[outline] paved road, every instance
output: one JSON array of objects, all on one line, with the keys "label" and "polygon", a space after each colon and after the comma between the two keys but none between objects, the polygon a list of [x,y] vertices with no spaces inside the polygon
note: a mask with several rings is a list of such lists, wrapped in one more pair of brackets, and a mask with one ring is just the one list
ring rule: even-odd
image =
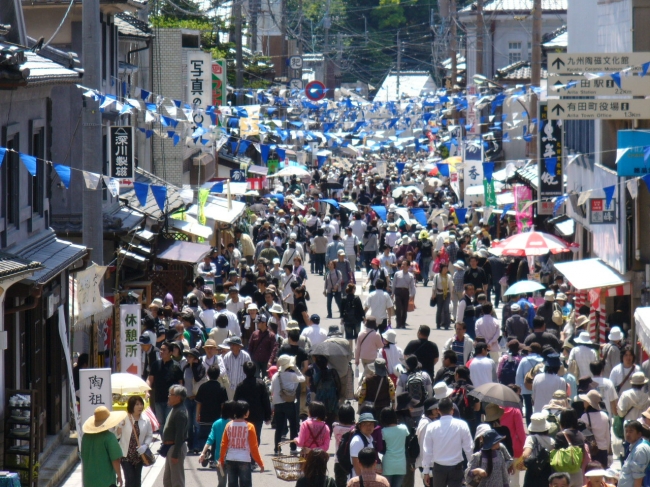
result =
[{"label": "paved road", "polygon": [[[434,328],[430,339],[436,343],[441,350],[444,343],[451,335],[453,331],[435,330],[435,310],[429,307],[429,302],[431,287],[425,288],[418,284],[416,296],[416,310],[408,315],[408,328],[404,330],[397,330],[398,345],[403,349],[410,340],[416,338],[416,332],[420,324],[426,324]],[[274,430],[264,425],[262,432],[262,439],[260,449],[266,470],[262,474],[258,470],[253,473],[253,485],[269,487],[285,487],[291,484],[276,478],[273,468],[272,460],[273,454],[273,440]],[[216,482],[216,471],[201,467],[198,463],[198,457],[192,456],[186,458],[186,483],[188,487],[197,487]],[[322,317],[326,316],[326,299],[322,294],[322,278],[310,274],[307,284],[312,299],[308,304],[310,314],[317,313]],[[146,480],[144,487],[162,484],[162,471],[155,482],[156,471],[151,473]],[[339,324],[338,313],[334,311],[334,320],[323,319],[320,324],[326,328],[331,324]],[[334,455],[334,441],[329,452]],[[333,466],[329,469],[333,476]],[[363,282],[358,275],[357,280]]]}]

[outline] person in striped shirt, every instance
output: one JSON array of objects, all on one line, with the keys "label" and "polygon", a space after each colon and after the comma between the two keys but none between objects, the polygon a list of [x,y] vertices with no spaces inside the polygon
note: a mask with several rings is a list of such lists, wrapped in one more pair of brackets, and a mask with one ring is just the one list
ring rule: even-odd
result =
[{"label": "person in striped shirt", "polygon": [[246,377],[243,368],[244,363],[251,361],[251,357],[247,352],[243,350],[243,344],[240,337],[235,336],[226,340],[231,350],[222,358],[225,366],[230,383],[230,386],[227,390],[229,400],[233,400],[234,395],[236,388]]}]

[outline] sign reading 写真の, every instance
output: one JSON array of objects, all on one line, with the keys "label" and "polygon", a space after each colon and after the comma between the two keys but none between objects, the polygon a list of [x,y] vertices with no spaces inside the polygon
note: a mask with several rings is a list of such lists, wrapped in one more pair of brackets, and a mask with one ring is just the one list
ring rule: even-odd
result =
[{"label": "sign reading \u5199\u771f\u306e", "polygon": [[110,172],[110,177],[117,179],[134,179],[134,134],[133,127],[129,126],[111,126],[109,129],[109,150]]},{"label": "sign reading \u5199\u771f\u306e", "polygon": [[141,372],[141,361],[140,356],[141,350],[139,345],[141,309],[140,305],[136,304],[126,304],[120,306],[120,371],[125,372],[132,373],[139,376]]},{"label": "sign reading \u5199\u771f\u306e", "polygon": [[612,198],[611,204],[607,208],[605,198],[594,198],[589,200],[590,215],[589,218],[590,224],[612,224],[616,223],[616,199]]},{"label": "sign reading \u5199\u771f\u306e", "polygon": [[[187,52],[187,84],[188,88],[187,98],[194,108],[192,119],[195,124],[203,124],[206,117],[205,112],[196,109],[205,109],[212,103],[212,60],[211,53],[196,50]],[[210,120],[209,115],[206,119]]]}]

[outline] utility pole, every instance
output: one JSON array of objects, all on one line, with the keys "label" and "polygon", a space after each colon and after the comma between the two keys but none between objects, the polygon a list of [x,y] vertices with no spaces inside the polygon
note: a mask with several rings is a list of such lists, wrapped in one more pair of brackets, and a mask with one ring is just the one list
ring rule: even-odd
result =
[{"label": "utility pole", "polygon": [[298,29],[299,31],[298,36],[299,34],[298,45],[298,53],[302,58],[304,48],[303,43],[303,32],[302,28],[303,20],[303,0],[299,0],[299,24]]},{"label": "utility pole", "polygon": [[242,97],[243,81],[243,64],[242,41],[242,7],[241,2],[244,0],[234,0],[233,4],[235,21],[236,63],[236,105],[242,105],[243,95]]},{"label": "utility pole", "polygon": [[258,36],[258,22],[259,0],[250,0],[249,2],[251,9],[251,50],[253,53],[257,52]]},{"label": "utility pole", "polygon": [[399,102],[400,98],[400,82],[401,60],[401,49],[400,30],[398,30],[397,33],[397,99]]},{"label": "utility pole", "polygon": [[[534,0],[533,9],[532,44],[531,67],[531,87],[539,88],[541,80],[541,42],[542,20],[542,9],[541,0]],[[530,120],[534,120],[538,118],[538,98],[536,93],[531,91],[529,111],[530,115]],[[535,130],[531,130],[532,139],[529,148],[529,153],[536,151],[538,130],[539,122],[537,122]]]},{"label": "utility pole", "polygon": [[[86,87],[101,90],[101,65],[102,33],[100,5],[100,0],[86,0],[83,5],[82,14],[82,34],[83,44],[82,55],[84,71],[84,77],[83,82]],[[95,173],[104,174],[102,152],[102,116],[97,103],[90,98],[84,98],[82,115],[83,133],[82,166],[84,170]],[[83,189],[82,234],[83,245],[92,250],[91,256],[93,261],[99,265],[103,265],[103,229],[102,206],[102,191],[87,188],[85,184]]]},{"label": "utility pole", "polygon": [[323,20],[324,32],[324,45],[323,54],[324,58],[323,73],[323,81],[326,87],[329,88],[329,60],[329,32],[331,24],[330,14],[331,0],[327,0],[326,6],[326,10],[325,15]]},{"label": "utility pole", "polygon": [[485,75],[484,70],[483,61],[484,63],[484,29],[485,31],[483,12],[483,6],[484,0],[477,0],[476,7],[477,5],[476,40],[476,73],[483,75]]},{"label": "utility pole", "polygon": [[449,55],[451,59],[451,90],[453,91],[457,81],[457,28],[456,21],[457,7],[456,0],[450,0],[450,26],[451,32],[450,32]]},{"label": "utility pole", "polygon": [[339,68],[342,61],[342,33],[338,31],[337,36],[337,55],[336,53],[337,59],[337,63],[339,64]]},{"label": "utility pole", "polygon": [[287,68],[288,50],[287,27],[287,21],[286,0],[281,0],[281,20],[280,27],[282,39],[282,57],[281,62],[282,66],[281,71],[283,77],[287,78],[288,83],[288,76]]}]

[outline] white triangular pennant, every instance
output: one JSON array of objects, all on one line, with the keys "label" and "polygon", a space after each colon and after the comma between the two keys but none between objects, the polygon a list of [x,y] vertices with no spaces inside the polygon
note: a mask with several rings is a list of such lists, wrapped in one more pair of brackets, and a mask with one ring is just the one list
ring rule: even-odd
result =
[{"label": "white triangular pennant", "polygon": [[638,179],[635,178],[627,181],[626,184],[632,198],[636,199],[638,195]]},{"label": "white triangular pennant", "polygon": [[581,193],[578,199],[578,205],[581,205],[586,203],[593,190],[588,190]]},{"label": "white triangular pennant", "polygon": [[93,190],[97,189],[98,184],[100,179],[100,174],[90,172],[86,171],[82,171],[83,173],[84,180],[87,188]]},{"label": "white triangular pennant", "polygon": [[618,164],[619,160],[630,150],[629,148],[626,148],[622,149],[617,149],[617,153],[615,163]]},{"label": "white triangular pennant", "polygon": [[145,122],[148,123],[153,122],[157,119],[156,118],[152,112],[148,110],[145,113]]},{"label": "white triangular pennant", "polygon": [[118,179],[110,178],[109,182],[107,186],[108,186],[109,191],[113,197],[117,197],[119,193],[119,183]]}]

